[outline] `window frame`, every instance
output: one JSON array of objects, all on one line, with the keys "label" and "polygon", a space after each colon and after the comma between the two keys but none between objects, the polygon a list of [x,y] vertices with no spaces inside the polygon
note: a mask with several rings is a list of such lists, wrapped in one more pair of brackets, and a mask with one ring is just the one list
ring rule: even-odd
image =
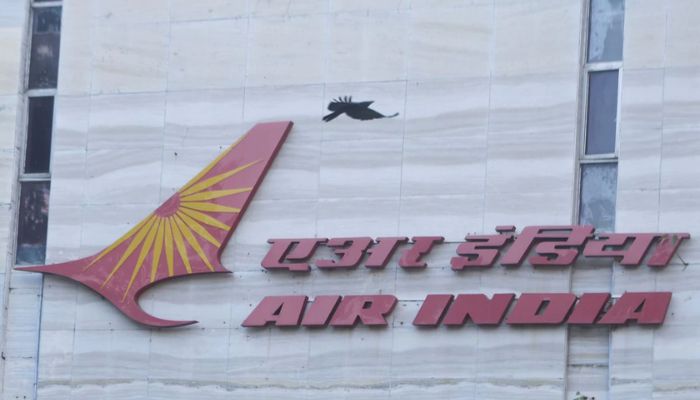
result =
[{"label": "window frame", "polygon": [[[579,85],[577,129],[575,172],[575,178],[573,198],[572,220],[574,224],[580,224],[580,219],[582,180],[582,166],[588,164],[617,163],[619,174],[620,131],[622,95],[622,88],[624,65],[624,24],[623,28],[623,42],[621,60],[613,61],[589,62],[588,59],[591,22],[591,0],[582,0],[582,29],[581,36],[580,65],[581,75],[579,81]],[[588,117],[589,93],[590,89],[589,82],[591,72],[613,71],[618,70],[615,139],[615,152],[611,153],[590,155],[586,154],[586,147],[588,131]]]}]

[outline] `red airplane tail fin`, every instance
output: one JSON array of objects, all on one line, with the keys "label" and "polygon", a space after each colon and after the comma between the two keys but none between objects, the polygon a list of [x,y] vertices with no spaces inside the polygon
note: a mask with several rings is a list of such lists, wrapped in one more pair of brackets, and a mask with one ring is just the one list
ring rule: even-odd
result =
[{"label": "red airplane tail fin", "polygon": [[150,316],[139,307],[137,299],[144,290],[160,281],[186,275],[230,272],[220,264],[220,255],[290,130],[293,124],[289,121],[258,124],[219,156],[159,207],[112,244],[93,256],[59,264],[17,268],[19,270],[64,276],[84,284],[104,296],[126,315],[139,323],[159,327],[188,325],[197,321],[167,321]]}]

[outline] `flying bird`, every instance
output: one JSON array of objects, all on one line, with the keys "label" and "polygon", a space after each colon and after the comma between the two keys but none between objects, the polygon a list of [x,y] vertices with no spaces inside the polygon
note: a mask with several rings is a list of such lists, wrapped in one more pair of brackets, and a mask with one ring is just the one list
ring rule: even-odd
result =
[{"label": "flying bird", "polygon": [[369,120],[385,118],[392,118],[400,115],[397,113],[390,115],[384,115],[368,107],[375,101],[355,102],[352,101],[352,96],[347,97],[338,98],[329,103],[328,108],[331,113],[323,117],[323,121],[328,122],[334,119],[344,113],[350,118],[360,120]]}]

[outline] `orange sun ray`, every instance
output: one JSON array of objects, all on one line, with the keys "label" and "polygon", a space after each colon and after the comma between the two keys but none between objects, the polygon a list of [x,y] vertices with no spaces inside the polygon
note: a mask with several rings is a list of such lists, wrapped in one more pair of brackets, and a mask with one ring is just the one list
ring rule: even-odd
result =
[{"label": "orange sun ray", "polygon": [[146,257],[151,249],[158,230],[162,222],[162,218],[157,218],[151,227],[144,241],[140,251],[138,257],[137,261],[132,271],[132,273],[126,289],[122,298],[122,301],[124,301],[136,278],[142,267]]},{"label": "orange sun ray", "polygon": [[168,276],[173,276],[174,272],[173,242],[173,237],[169,219],[164,219],[164,241],[166,257],[168,272]]},{"label": "orange sun ray", "polygon": [[195,176],[186,183],[181,190],[185,190],[186,189],[198,181],[207,173],[224,157],[234,148],[238,145],[245,136],[241,136],[230,146],[224,151],[206,167]]},{"label": "orange sun ray", "polygon": [[164,232],[165,228],[166,220],[162,219],[161,218],[156,235],[154,251],[153,250],[152,264],[150,277],[150,281],[153,282],[155,281],[155,277],[157,273],[159,263],[162,251],[164,236]]},{"label": "orange sun ray", "polygon": [[183,238],[173,217],[169,217],[169,224],[172,230],[174,241],[178,252],[185,266],[187,273],[192,273],[192,269]]},{"label": "orange sun ray", "polygon": [[214,227],[227,231],[230,227],[218,220],[208,215],[201,212],[185,208],[180,208],[179,210],[190,217],[198,221],[208,225]]},{"label": "orange sun ray", "polygon": [[145,237],[146,236],[157,217],[154,215],[147,219],[148,220],[144,226],[140,228],[138,232],[132,240],[120,259],[117,264],[112,270],[105,280],[100,287],[104,287],[111,279],[121,267],[126,260],[133,252],[138,246]]},{"label": "orange sun ray", "polygon": [[178,227],[187,241],[206,265],[210,271],[214,272],[214,269],[200,245],[194,235],[186,224],[176,215],[172,216]]},{"label": "orange sun ray", "polygon": [[85,269],[89,268],[91,266],[99,260],[104,256],[113,250],[129,238],[140,228],[149,221],[153,214],[149,214],[147,217],[142,220],[131,229],[128,232],[118,239],[112,244],[105,249],[94,259],[89,263]]},{"label": "orange sun ray", "polygon": [[176,214],[189,228],[195,232],[200,236],[218,248],[221,247],[221,243],[212,236],[204,227],[194,220],[183,213],[179,211]]},{"label": "orange sun ray", "polygon": [[181,196],[185,196],[200,192],[250,167],[260,162],[262,160],[256,160],[234,169],[207,179],[196,184],[181,192]]},{"label": "orange sun ray", "polygon": [[236,194],[249,192],[253,189],[250,187],[245,188],[241,188],[226,190],[215,190],[204,192],[194,194],[181,197],[181,201],[198,201],[216,199],[218,198]]},{"label": "orange sun ray", "polygon": [[201,211],[217,212],[228,213],[236,213],[240,212],[240,208],[230,207],[213,203],[203,202],[182,202],[180,206]]}]

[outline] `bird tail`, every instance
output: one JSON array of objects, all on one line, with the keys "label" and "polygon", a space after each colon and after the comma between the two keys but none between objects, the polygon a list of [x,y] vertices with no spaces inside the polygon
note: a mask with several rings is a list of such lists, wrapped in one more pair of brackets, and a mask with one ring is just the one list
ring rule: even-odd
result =
[{"label": "bird tail", "polygon": [[397,112],[391,115],[385,116],[385,118],[393,118],[399,115],[399,113]]},{"label": "bird tail", "polygon": [[334,119],[339,116],[342,112],[335,111],[335,112],[329,114],[323,117],[323,121],[326,122],[328,122]]}]

